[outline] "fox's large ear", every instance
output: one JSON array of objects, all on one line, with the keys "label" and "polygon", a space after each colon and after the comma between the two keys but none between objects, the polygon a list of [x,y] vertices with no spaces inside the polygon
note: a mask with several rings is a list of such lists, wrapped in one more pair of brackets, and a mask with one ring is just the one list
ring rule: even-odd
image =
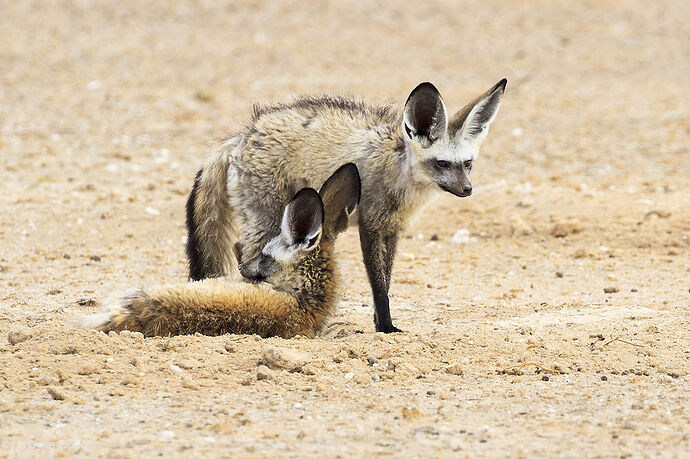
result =
[{"label": "fox's large ear", "polygon": [[473,101],[468,104],[455,115],[449,124],[448,131],[450,136],[469,141],[474,143],[481,144],[486,137],[490,124],[494,119],[498,111],[503,94],[507,83],[507,79],[503,79],[490,89]]},{"label": "fox's large ear", "polygon": [[304,188],[297,193],[287,205],[284,211],[281,226],[281,232],[290,246],[295,246],[296,249],[306,249],[313,248],[318,243],[321,233],[324,221],[324,207],[321,198],[316,190],[309,188]]},{"label": "fox's large ear", "polygon": [[321,188],[319,193],[324,204],[325,214],[324,233],[335,236],[349,227],[349,219],[359,202],[361,189],[360,178],[357,167],[353,163],[349,163],[342,166],[335,172],[327,180]]},{"label": "fox's large ear", "polygon": [[406,137],[420,143],[422,147],[426,148],[432,144],[445,133],[447,126],[447,114],[445,105],[439,92],[433,84],[428,82],[424,82],[417,86],[410,94],[405,105],[403,117],[403,130]]}]

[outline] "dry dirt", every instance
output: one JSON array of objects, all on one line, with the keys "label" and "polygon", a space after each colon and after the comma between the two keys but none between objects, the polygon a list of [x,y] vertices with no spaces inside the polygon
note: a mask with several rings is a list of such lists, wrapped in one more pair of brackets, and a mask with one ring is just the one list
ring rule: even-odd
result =
[{"label": "dry dirt", "polygon": [[[344,2],[88,1],[2,2],[0,13],[0,456],[276,456],[688,457],[690,446],[690,171],[690,4],[686,1],[497,2]],[[401,241],[391,294],[393,322],[406,332],[393,335],[374,334],[369,290],[354,229],[338,240],[345,287],[337,315],[323,338],[285,340],[238,336],[143,339],[135,334],[110,335],[71,327],[73,318],[96,311],[99,301],[115,289],[185,279],[183,207],[188,189],[210,143],[241,125],[253,100],[285,99],[294,93],[337,92],[401,104],[419,81],[434,80],[452,111],[505,76],[509,81],[504,103],[472,175],[476,193],[469,200],[442,195],[426,207]],[[294,371],[259,366],[263,355],[283,354]]]}]

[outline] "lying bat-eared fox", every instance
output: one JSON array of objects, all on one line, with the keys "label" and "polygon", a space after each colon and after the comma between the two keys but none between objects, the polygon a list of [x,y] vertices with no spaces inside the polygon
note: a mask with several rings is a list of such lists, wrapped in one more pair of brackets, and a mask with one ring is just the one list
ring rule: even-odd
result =
[{"label": "lying bat-eared fox", "polygon": [[388,294],[392,267],[399,235],[415,211],[430,198],[433,191],[443,190],[463,198],[473,193],[469,177],[475,159],[499,108],[506,84],[504,79],[449,118],[441,93],[430,83],[422,83],[411,92],[401,114],[390,107],[376,107],[338,97],[304,97],[285,104],[255,106],[249,124],[241,131],[225,140],[199,171],[187,203],[188,253],[191,280],[234,275],[237,271],[232,247],[239,241],[246,256],[255,257],[281,230],[281,221],[275,217],[294,193],[295,186],[318,188],[334,170],[346,163],[354,163],[360,172],[362,191],[357,216],[363,259],[373,292],[376,330],[386,332],[400,331],[391,322]]},{"label": "lying bat-eared fox", "polygon": [[337,235],[348,227],[350,215],[354,212],[360,197],[360,181],[357,169],[353,164],[346,164],[337,170],[326,182],[318,193],[313,188],[303,188],[284,206],[279,232],[251,259],[242,259],[241,245],[236,247],[239,268],[245,277],[266,281],[261,283],[209,279],[181,284],[152,287],[111,298],[105,304],[105,312],[87,317],[83,325],[107,332],[126,330],[142,332],[146,336],[163,336],[199,333],[207,335],[238,334],[257,334],[263,337],[276,336],[287,338],[300,335],[312,337],[322,329],[334,311],[338,295],[338,276],[334,253],[334,245]]}]

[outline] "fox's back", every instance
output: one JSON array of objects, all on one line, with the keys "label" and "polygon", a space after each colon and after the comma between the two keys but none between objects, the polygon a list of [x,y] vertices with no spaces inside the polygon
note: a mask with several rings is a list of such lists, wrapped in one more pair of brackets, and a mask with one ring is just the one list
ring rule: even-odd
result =
[{"label": "fox's back", "polygon": [[399,120],[399,114],[390,106],[372,106],[365,103],[337,97],[298,98],[291,103],[265,106],[255,106],[252,119],[245,134],[245,147],[234,151],[232,159],[241,163],[243,167],[263,177],[270,177],[295,183],[305,182],[300,185],[319,187],[334,170],[348,162],[359,164],[374,151],[381,148],[382,144],[393,139]]}]

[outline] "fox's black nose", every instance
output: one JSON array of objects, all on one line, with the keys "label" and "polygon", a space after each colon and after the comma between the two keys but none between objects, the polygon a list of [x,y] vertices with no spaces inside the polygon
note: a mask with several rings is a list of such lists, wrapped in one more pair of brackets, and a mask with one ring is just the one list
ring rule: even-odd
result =
[{"label": "fox's black nose", "polygon": [[245,279],[255,282],[260,282],[264,281],[267,277],[265,274],[253,268],[246,263],[241,263],[238,267],[241,274]]},{"label": "fox's black nose", "polygon": [[472,194],[472,186],[470,185],[468,186],[463,186],[462,190],[465,195],[468,196]]}]

